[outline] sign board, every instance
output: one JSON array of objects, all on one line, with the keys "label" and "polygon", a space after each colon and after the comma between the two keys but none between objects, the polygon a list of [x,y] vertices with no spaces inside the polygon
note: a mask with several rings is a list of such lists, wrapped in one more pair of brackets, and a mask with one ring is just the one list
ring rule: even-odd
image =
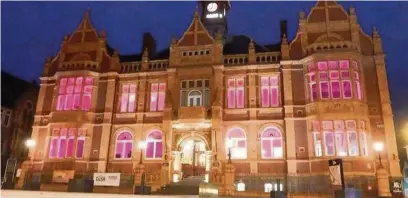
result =
[{"label": "sign board", "polygon": [[405,197],[408,197],[408,160],[405,160],[404,164],[403,173],[403,190]]},{"label": "sign board", "polygon": [[394,193],[402,193],[403,191],[402,182],[399,180],[394,180],[393,182],[392,180],[391,188],[391,192]]},{"label": "sign board", "polygon": [[16,173],[16,177],[19,178],[21,174],[22,169],[17,169]]},{"label": "sign board", "polygon": [[332,159],[334,160],[329,160],[329,173],[331,184],[331,185],[336,186],[342,186],[343,189],[344,187],[344,179],[343,168],[343,164],[342,159]]},{"label": "sign board", "polygon": [[119,186],[120,184],[120,174],[122,173],[94,173],[93,178],[94,182],[94,186]]},{"label": "sign board", "polygon": [[54,183],[68,183],[70,179],[73,179],[75,171],[73,170],[56,170],[54,171],[53,172],[52,182]]}]

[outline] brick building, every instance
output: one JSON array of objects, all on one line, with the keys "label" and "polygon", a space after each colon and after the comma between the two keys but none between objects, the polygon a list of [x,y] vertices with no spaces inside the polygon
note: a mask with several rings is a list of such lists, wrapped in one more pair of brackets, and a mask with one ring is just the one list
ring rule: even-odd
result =
[{"label": "brick building", "polygon": [[36,82],[27,82],[3,71],[1,73],[1,150],[1,176],[3,177],[7,161],[12,155],[20,163],[26,160],[28,150],[24,145],[24,141],[30,137],[33,123],[39,87]]},{"label": "brick building", "polygon": [[[199,2],[200,10],[195,12],[183,35],[173,39],[167,49],[156,51],[156,44],[152,35],[144,34],[141,54],[123,55],[108,45],[105,31],[98,32],[92,25],[89,10],[85,15],[76,30],[70,35],[65,36],[58,54],[45,62],[32,137],[38,144],[31,151],[33,171],[47,179],[56,170],[75,170],[75,178],[88,177],[94,172],[122,172],[120,187],[112,187],[110,191],[131,192],[133,185],[140,182],[139,173],[141,169],[146,175],[147,183],[156,189],[171,182],[176,182],[195,175],[202,175],[211,182],[221,184],[221,193],[237,190],[224,186],[230,181],[222,175],[229,153],[234,169],[233,183],[245,183],[245,192],[236,193],[265,192],[265,188],[302,193],[328,193],[328,159],[343,158],[346,181],[348,185],[361,187],[366,192],[375,190],[376,155],[371,146],[374,141],[384,141],[385,149],[381,154],[385,168],[393,178],[401,178],[386,72],[385,59],[379,34],[374,28],[372,36],[365,34],[359,25],[354,7],[346,11],[336,2],[320,1],[311,9],[308,15],[300,11],[297,35],[293,40],[286,39],[286,21],[281,22],[281,41],[265,46],[245,36],[232,36],[228,34],[227,18],[231,5],[228,1],[221,2]],[[52,182],[43,182],[51,187]]]}]

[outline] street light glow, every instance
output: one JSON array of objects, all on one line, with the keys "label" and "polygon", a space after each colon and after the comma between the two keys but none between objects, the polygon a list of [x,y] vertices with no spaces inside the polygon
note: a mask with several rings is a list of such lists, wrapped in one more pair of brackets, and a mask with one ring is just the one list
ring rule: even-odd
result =
[{"label": "street light glow", "polygon": [[32,139],[27,139],[25,143],[25,144],[27,148],[31,148],[35,147],[36,143],[36,141]]},{"label": "street light glow", "polygon": [[376,152],[380,152],[383,151],[384,147],[384,143],[382,142],[375,142],[373,145],[374,149]]},{"label": "street light glow", "polygon": [[145,149],[146,148],[146,144],[145,141],[139,141],[138,146],[139,149]]},{"label": "street light glow", "polygon": [[227,139],[227,140],[226,144],[227,142],[227,148],[232,148],[233,144],[233,141],[231,139]]}]

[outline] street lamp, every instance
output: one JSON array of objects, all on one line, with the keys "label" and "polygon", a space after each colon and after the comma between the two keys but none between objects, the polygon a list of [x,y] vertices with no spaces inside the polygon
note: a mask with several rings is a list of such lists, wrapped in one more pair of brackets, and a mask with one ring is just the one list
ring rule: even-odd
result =
[{"label": "street lamp", "polygon": [[25,146],[29,149],[28,154],[28,159],[31,160],[31,154],[30,150],[36,146],[36,141],[32,139],[27,139],[25,142]]},{"label": "street lamp", "polygon": [[227,143],[228,153],[228,163],[231,163],[231,149],[233,145],[233,141],[229,138],[226,143]]},{"label": "street lamp", "polygon": [[384,143],[382,142],[375,142],[373,145],[374,150],[378,153],[379,163],[379,167],[382,168],[383,166],[381,160],[381,152],[383,151],[384,147]]},{"label": "street lamp", "polygon": [[145,141],[139,141],[138,146],[138,147],[140,150],[140,159],[139,164],[142,164],[143,156],[143,151],[146,147],[146,145]]}]

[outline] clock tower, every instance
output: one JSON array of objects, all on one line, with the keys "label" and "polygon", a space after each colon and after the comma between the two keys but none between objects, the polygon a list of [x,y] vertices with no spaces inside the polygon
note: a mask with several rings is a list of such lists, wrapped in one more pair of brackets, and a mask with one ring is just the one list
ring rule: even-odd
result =
[{"label": "clock tower", "polygon": [[225,42],[228,34],[227,15],[228,11],[231,7],[230,1],[199,1],[201,12],[201,20],[204,25],[213,38],[215,38],[218,31],[220,31],[223,36]]}]

